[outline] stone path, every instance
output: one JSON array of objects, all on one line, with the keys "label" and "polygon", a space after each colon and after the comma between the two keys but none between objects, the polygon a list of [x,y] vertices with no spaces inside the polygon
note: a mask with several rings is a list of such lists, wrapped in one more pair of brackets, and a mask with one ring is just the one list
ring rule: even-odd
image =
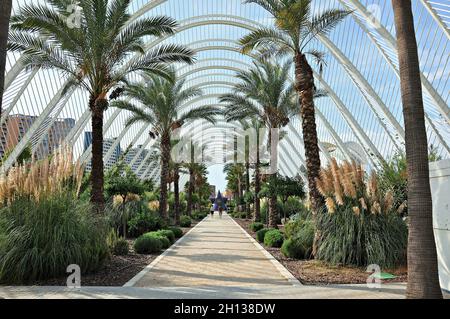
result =
[{"label": "stone path", "polygon": [[208,217],[200,223],[181,239],[123,287],[83,287],[79,289],[71,289],[64,287],[0,287],[0,298],[25,298],[29,299],[62,298],[158,298],[173,299],[214,298],[218,299],[237,298],[284,298],[288,299],[313,298],[321,299],[328,298],[368,298],[381,299],[404,298],[405,284],[395,284],[383,285],[381,289],[370,289],[365,285],[303,286],[280,264],[237,224],[226,214],[220,220],[216,213],[214,218]]}]

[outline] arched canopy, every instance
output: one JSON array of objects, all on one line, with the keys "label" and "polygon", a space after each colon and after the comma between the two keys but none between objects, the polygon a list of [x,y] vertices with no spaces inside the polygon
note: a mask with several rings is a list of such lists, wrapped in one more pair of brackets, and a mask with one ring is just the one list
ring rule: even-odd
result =
[{"label": "arched canopy", "polygon": [[[368,166],[375,166],[404,149],[404,132],[398,67],[391,1],[377,0],[315,0],[314,10],[338,7],[353,10],[352,17],[347,19],[328,36],[322,36],[310,46],[326,53],[327,65],[321,75],[315,70],[316,84],[328,92],[328,97],[317,100],[316,107],[321,154],[325,163],[332,155],[341,159],[350,158],[358,147]],[[177,67],[179,77],[186,77],[186,85],[202,88],[204,95],[187,103],[184,107],[191,108],[209,104],[218,105],[220,95],[227,92],[236,81],[235,72],[250,67],[253,56],[241,54],[236,40],[259,26],[273,24],[270,15],[254,4],[244,5],[241,0],[195,0],[195,6],[184,0],[134,0],[131,5],[132,20],[146,16],[167,15],[179,20],[180,26],[175,35],[161,39],[148,38],[146,44],[147,50],[161,43],[181,43],[197,51],[197,64]],[[90,157],[89,134],[91,130],[86,93],[78,89],[61,98],[64,80],[56,71],[24,70],[19,54],[8,54],[6,72],[4,102],[1,123],[4,127],[12,117],[23,119],[27,124],[22,131],[9,130],[13,143],[9,147],[12,152],[2,166],[3,170],[9,168],[26,146],[30,144],[35,155],[44,154],[62,140],[73,146],[75,155],[87,163]],[[450,37],[448,20],[445,15],[444,0],[413,1],[422,74],[422,79],[429,143],[440,158],[450,158],[449,61],[448,52]],[[148,136],[148,128],[140,123],[126,128],[124,123],[130,112],[108,109],[105,115],[105,144],[104,159],[107,166],[115,161],[120,150],[129,149],[128,161],[140,177],[156,176],[158,168],[145,164],[154,143]],[[299,174],[304,155],[300,119],[292,119],[287,129],[287,135],[280,148],[280,170],[287,175]],[[216,126],[205,126],[197,139],[228,129],[233,126],[220,121]],[[206,140],[213,147],[221,148],[225,142]],[[37,0],[20,0],[14,2],[14,10],[21,4]],[[193,131],[203,126],[196,123],[185,129]]]}]

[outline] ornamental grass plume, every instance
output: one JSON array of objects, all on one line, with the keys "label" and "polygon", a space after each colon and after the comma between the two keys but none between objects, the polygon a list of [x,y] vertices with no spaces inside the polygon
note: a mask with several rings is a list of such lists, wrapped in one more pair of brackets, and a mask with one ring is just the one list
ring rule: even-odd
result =
[{"label": "ornamental grass plume", "polygon": [[401,215],[401,211],[406,207],[406,201],[397,213],[397,208],[394,204],[395,199],[393,190],[382,189],[378,184],[377,174],[373,172],[369,176],[365,173],[363,167],[355,162],[344,161],[338,164],[336,160],[332,160],[327,168],[322,169],[316,185],[325,199],[324,214],[317,214],[316,226],[320,231],[320,238],[318,242],[316,258],[334,265],[348,265],[361,267],[370,264],[377,264],[384,268],[394,267],[406,264],[407,227]]},{"label": "ornamental grass plume", "polygon": [[35,161],[15,166],[0,176],[0,203],[9,204],[16,199],[22,197],[32,198],[36,201],[51,194],[59,193],[72,192],[77,197],[80,191],[84,169],[79,161],[73,162],[73,155],[71,150],[68,146],[64,145],[55,151],[52,156],[39,161]]},{"label": "ornamental grass plume", "polygon": [[[329,213],[339,212],[339,207],[345,208],[350,205],[353,208],[358,206],[358,210],[352,209],[358,216],[362,213],[380,214],[383,213],[387,214],[393,212],[395,199],[394,193],[391,189],[383,194],[378,184],[377,174],[373,171],[366,182],[366,175],[362,166],[354,161],[350,162],[346,161],[340,164],[334,159],[332,159],[329,166],[321,170],[320,177],[316,180],[318,190],[325,198],[325,202]],[[400,211],[406,207],[406,203],[401,207]]]}]

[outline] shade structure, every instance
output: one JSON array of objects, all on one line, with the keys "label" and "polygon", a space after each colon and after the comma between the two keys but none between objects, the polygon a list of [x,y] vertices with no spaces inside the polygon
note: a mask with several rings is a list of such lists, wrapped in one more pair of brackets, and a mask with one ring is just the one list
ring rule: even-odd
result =
[{"label": "shade structure", "polygon": [[[313,65],[316,85],[327,91],[328,97],[317,100],[316,107],[321,159],[325,163],[332,157],[343,159],[355,158],[370,169],[404,149],[404,131],[400,91],[399,72],[391,1],[377,0],[318,0],[313,2],[313,10],[318,12],[332,7],[352,10],[352,15],[327,36],[321,36],[308,46],[326,53],[326,66],[322,72]],[[196,64],[176,66],[178,76],[186,78],[186,86],[202,88],[204,93],[201,97],[190,100],[184,107],[190,109],[205,105],[219,105],[219,96],[229,91],[236,82],[235,72],[251,67],[253,55],[241,53],[238,40],[249,32],[262,25],[271,26],[273,22],[268,13],[256,5],[243,3],[239,0],[136,0],[131,3],[130,13],[134,19],[162,15],[173,17],[180,23],[176,34],[162,39],[148,37],[145,44],[148,50],[159,44],[170,43],[184,44],[196,51]],[[3,170],[10,168],[25,148],[29,145],[36,157],[41,158],[50,153],[63,142],[73,146],[74,155],[89,166],[91,155],[92,131],[86,93],[78,89],[61,96],[65,79],[56,71],[26,69],[21,62],[21,55],[9,53],[7,59],[4,102],[1,122],[3,129],[1,152],[11,153],[1,166]],[[449,61],[449,37],[448,1],[442,0],[413,0],[429,143],[436,156],[443,159],[450,158]],[[154,140],[148,134],[150,128],[138,123],[126,128],[124,124],[130,113],[126,111],[110,108],[105,112],[104,137],[104,161],[106,168],[110,168],[127,149],[125,159],[139,177],[157,180],[160,165],[152,159]],[[224,163],[232,160],[230,153],[234,136],[243,136],[237,124],[221,121],[214,126],[200,120],[182,129],[181,136],[207,146],[208,164]],[[300,118],[294,118],[286,128],[286,137],[280,142],[279,169],[283,175],[304,175],[304,152]],[[38,0],[14,0],[14,12],[23,4],[38,3]],[[188,177],[183,174],[181,182],[186,182]]]}]

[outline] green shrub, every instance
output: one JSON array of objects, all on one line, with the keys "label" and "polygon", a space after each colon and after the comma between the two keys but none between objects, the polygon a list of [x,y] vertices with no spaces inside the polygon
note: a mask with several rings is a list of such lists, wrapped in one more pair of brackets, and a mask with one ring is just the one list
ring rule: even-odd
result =
[{"label": "green shrub", "polygon": [[199,221],[204,219],[208,214],[207,212],[195,211],[193,213],[192,211],[192,215],[191,213],[193,219]]},{"label": "green shrub", "polygon": [[256,235],[258,242],[263,243],[264,241],[265,234],[270,230],[272,229],[264,228],[259,230],[256,233]]},{"label": "green shrub", "polygon": [[66,269],[68,265],[73,264],[79,265],[83,273],[94,271],[100,268],[109,254],[109,250],[106,241],[107,234],[105,221],[92,214],[92,208],[90,204],[74,198],[72,194],[62,193],[43,197],[38,201],[28,198],[17,198],[7,206],[0,209],[0,282],[9,283],[24,283],[66,275]]},{"label": "green shrub", "polygon": [[183,227],[190,227],[192,222],[190,217],[185,215],[184,215],[180,217],[180,226]]},{"label": "green shrub", "polygon": [[143,235],[142,236],[146,237],[150,237],[158,239],[160,241],[162,249],[166,249],[170,247],[172,243],[171,243],[170,239],[163,235],[157,231],[152,231],[154,232],[150,232]]},{"label": "green shrub", "polygon": [[265,245],[269,247],[281,247],[283,243],[284,239],[284,237],[282,233],[279,230],[275,229],[274,229],[267,231],[264,237],[264,245]]},{"label": "green shrub", "polygon": [[264,228],[264,224],[259,222],[254,222],[250,224],[250,227],[249,225],[251,231],[256,232]]},{"label": "green shrub", "polygon": [[154,213],[153,213],[148,210],[138,213],[128,221],[128,232],[131,237],[138,237],[143,234],[147,232],[154,231],[164,228],[165,224],[163,220],[158,216]]},{"label": "green shrub", "polygon": [[183,232],[181,228],[175,226],[171,226],[171,227],[166,228],[170,230],[174,233],[176,239],[177,238],[181,238],[183,236]]},{"label": "green shrub", "polygon": [[299,259],[306,259],[310,258],[314,239],[315,229],[312,222],[305,222],[298,230],[294,236],[284,241],[281,250],[284,255],[290,258]]},{"label": "green shrub", "polygon": [[170,241],[172,243],[176,242],[175,241],[175,235],[173,231],[167,229],[161,230],[160,230],[156,232],[162,236],[167,237]]},{"label": "green shrub", "polygon": [[141,236],[135,240],[134,245],[134,250],[139,254],[148,254],[160,252],[162,248],[162,244],[161,239],[156,236],[152,236],[147,233]]},{"label": "green shrub", "polygon": [[113,255],[126,255],[130,252],[129,251],[128,243],[125,238],[121,237],[118,235],[116,230],[112,229],[108,235],[107,238],[107,244],[110,251]]},{"label": "green shrub", "polygon": [[299,233],[301,229],[310,225],[312,221],[308,219],[309,220],[299,219],[293,219],[295,220],[290,220],[285,226],[284,231],[286,238],[291,238],[295,237]]},{"label": "green shrub", "polygon": [[129,251],[129,248],[127,240],[123,238],[119,238],[115,244],[112,249],[112,253],[117,256],[128,255]]}]

